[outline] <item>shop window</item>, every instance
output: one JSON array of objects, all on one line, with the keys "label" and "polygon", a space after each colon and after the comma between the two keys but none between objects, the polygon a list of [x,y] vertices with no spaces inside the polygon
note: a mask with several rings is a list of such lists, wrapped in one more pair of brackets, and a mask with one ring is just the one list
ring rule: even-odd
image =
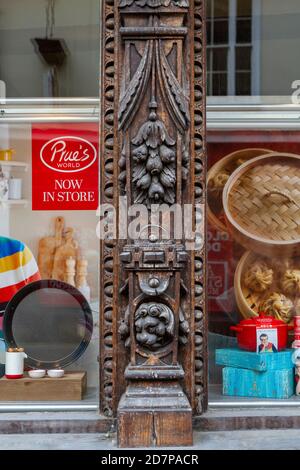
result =
[{"label": "shop window", "polygon": [[[298,333],[300,293],[296,272],[300,269],[298,247],[299,225],[297,221],[300,200],[290,197],[297,194],[300,151],[299,100],[299,68],[295,66],[295,57],[299,55],[300,36],[299,31],[300,3],[293,0],[282,2],[231,0],[227,2],[208,1],[209,18],[208,37],[208,149],[207,204],[208,224],[207,239],[208,261],[209,373],[210,392],[209,401],[212,407],[238,407],[261,406],[262,400],[266,406],[285,404],[299,406],[296,396],[300,394],[299,381],[299,337]],[[214,31],[220,18],[224,21],[228,20],[228,41],[224,35],[222,26],[220,36]],[[252,323],[253,341],[243,328],[244,322]],[[265,361],[262,369],[250,361],[255,357],[259,361]],[[282,368],[270,364],[271,359],[282,360]],[[279,323],[285,332],[283,343],[277,329]],[[293,211],[292,229],[285,217]],[[262,325],[268,324],[268,329],[263,331]],[[222,39],[221,43],[214,40],[218,37]],[[295,247],[291,252],[286,246]],[[216,73],[218,81],[212,79]],[[250,360],[246,365],[244,357]]]},{"label": "shop window", "polygon": [[99,57],[99,21],[100,15],[99,8],[100,4],[99,0],[25,0],[1,0],[0,11],[0,80],[6,85],[6,98],[71,97],[95,97],[99,95],[98,79]]},{"label": "shop window", "polygon": [[[89,306],[81,309],[77,301],[56,291],[55,286],[51,285],[53,295],[49,296],[46,285],[46,296],[29,294],[26,314],[34,311],[35,318],[20,314],[15,317],[15,325],[8,326],[13,342],[29,351],[29,358],[25,362],[26,376],[31,368],[57,368],[66,363],[66,374],[82,374],[74,378],[79,382],[73,387],[82,387],[82,397],[72,398],[67,392],[55,403],[42,397],[33,399],[36,409],[71,409],[97,410],[99,405],[99,365],[97,360],[99,352],[99,240],[96,233],[99,190],[99,114],[100,1],[94,0],[1,0],[0,10],[0,239],[16,240],[21,253],[26,246],[25,263],[36,261],[42,282],[48,279],[59,283],[66,282],[79,290]],[[2,315],[6,308],[10,293],[3,290],[3,266],[0,252],[0,380],[3,375],[4,353]],[[6,410],[7,403],[0,385],[0,411]],[[24,402],[26,409],[31,410],[25,398],[19,397],[15,402]],[[45,309],[35,303],[35,298],[45,302]],[[63,310],[70,313],[69,318],[59,317]],[[28,275],[28,280],[37,282],[36,277]],[[48,317],[41,320],[41,312]]]}]

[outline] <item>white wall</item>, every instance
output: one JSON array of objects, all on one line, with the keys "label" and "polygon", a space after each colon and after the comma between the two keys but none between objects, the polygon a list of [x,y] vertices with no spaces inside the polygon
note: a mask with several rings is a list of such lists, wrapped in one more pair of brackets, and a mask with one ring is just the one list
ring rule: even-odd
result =
[{"label": "white wall", "polygon": [[[45,37],[46,16],[45,11],[46,0],[0,0],[0,80],[5,81],[7,88],[7,97],[43,97],[43,77],[47,68],[35,52],[31,39],[37,37]],[[66,42],[69,52],[66,62],[59,71],[60,96],[98,96],[99,92],[98,85],[99,57],[99,29],[100,17],[99,8],[100,0],[56,0],[56,6],[55,10],[56,22],[54,37],[63,38]]]},{"label": "white wall", "polygon": [[8,207],[6,206],[2,206],[0,202],[0,236],[8,237],[10,232],[9,221],[10,211]]},{"label": "white wall", "polygon": [[290,96],[292,92],[291,87],[291,83],[295,80],[300,80],[300,30],[299,26],[300,22],[300,0],[262,0],[261,41],[261,95],[275,95]]},{"label": "white wall", "polygon": [[[6,206],[2,206],[0,203],[0,235],[5,236],[9,236],[9,229],[10,211],[8,207]],[[3,123],[0,127],[0,149],[10,148],[9,147],[9,126],[7,125],[3,125]],[[0,163],[0,169],[1,167],[1,161]]]}]

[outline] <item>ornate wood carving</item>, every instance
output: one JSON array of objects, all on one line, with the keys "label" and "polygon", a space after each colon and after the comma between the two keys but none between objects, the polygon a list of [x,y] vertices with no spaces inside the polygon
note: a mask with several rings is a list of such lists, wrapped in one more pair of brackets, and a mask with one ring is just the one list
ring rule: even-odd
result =
[{"label": "ornate wood carving", "polygon": [[[100,142],[101,168],[101,204],[113,204],[116,208],[118,204],[118,194],[112,191],[117,177],[117,168],[116,161],[118,150],[115,121],[115,111],[118,102],[117,73],[118,60],[116,52],[117,43],[115,33],[118,27],[118,17],[114,0],[104,0],[102,10],[103,23],[101,45],[103,52],[102,68],[104,76],[101,83],[101,127],[100,132],[101,138]],[[111,233],[107,230],[105,240],[101,240],[101,258],[102,268],[100,272],[100,332],[101,336],[100,347],[100,401],[101,411],[108,417],[112,417],[116,413],[118,396],[117,387],[118,354],[116,346],[116,324],[118,311],[117,306],[119,293],[116,284],[118,280],[118,253],[115,240]]]},{"label": "ornate wood carving", "polygon": [[147,7],[155,8],[159,7],[164,6],[166,7],[170,5],[174,5],[180,7],[188,7],[189,2],[187,1],[189,0],[119,0],[119,4],[120,8],[133,5],[133,4],[142,7],[149,6]]},{"label": "ornate wood carving", "polygon": [[114,416],[118,412],[120,446],[191,444],[192,435],[191,414],[204,411],[206,405],[204,291],[205,258],[203,249],[204,235],[204,172],[205,138],[204,111],[203,4],[201,0],[104,0],[103,41],[105,48],[103,58],[101,147],[102,151],[101,193],[102,203],[113,204],[119,221],[120,214],[119,196],[126,196],[126,205],[143,204],[149,215],[152,207],[192,204],[192,212],[202,223],[197,237],[198,247],[195,251],[187,249],[187,234],[175,235],[174,228],[167,240],[163,237],[164,221],[154,225],[151,220],[136,240],[129,233],[125,240],[119,239],[119,228],[112,234],[107,223],[106,239],[102,242],[101,299],[101,409],[107,416]]},{"label": "ornate wood carving", "polygon": [[194,203],[196,210],[196,217],[200,223],[200,231],[197,235],[199,248],[193,253],[193,264],[191,276],[191,282],[195,290],[195,294],[192,298],[192,310],[194,313],[194,336],[195,340],[194,351],[194,401],[193,406],[195,414],[200,414],[206,410],[208,398],[207,383],[208,379],[207,350],[208,319],[206,313],[205,285],[206,273],[205,224],[204,218],[205,212],[206,157],[206,143],[205,108],[206,104],[205,97],[206,86],[205,63],[205,31],[204,0],[194,0],[194,21],[192,45],[194,50],[193,59],[193,64],[194,88],[191,95],[193,114],[191,129],[191,133],[193,145],[192,175],[194,199]]}]

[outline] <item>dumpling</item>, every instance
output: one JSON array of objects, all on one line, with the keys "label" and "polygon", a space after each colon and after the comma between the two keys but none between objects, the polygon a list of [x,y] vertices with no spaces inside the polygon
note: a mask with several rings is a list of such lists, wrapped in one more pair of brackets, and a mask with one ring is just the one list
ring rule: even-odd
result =
[{"label": "dumpling", "polygon": [[244,278],[244,285],[255,292],[263,292],[271,286],[273,282],[273,271],[265,262],[261,261],[257,261],[248,268],[245,273]]},{"label": "dumpling", "polygon": [[290,322],[293,316],[294,306],[292,301],[284,295],[276,292],[273,292],[260,306],[260,311],[266,314],[274,317],[287,323]]},{"label": "dumpling", "polygon": [[292,269],[288,269],[284,274],[281,281],[281,285],[284,292],[289,295],[294,296],[298,294],[300,294],[300,270]]},{"label": "dumpling", "polygon": [[228,172],[224,171],[217,173],[216,175],[209,180],[209,189],[215,191],[222,191],[230,176]]}]

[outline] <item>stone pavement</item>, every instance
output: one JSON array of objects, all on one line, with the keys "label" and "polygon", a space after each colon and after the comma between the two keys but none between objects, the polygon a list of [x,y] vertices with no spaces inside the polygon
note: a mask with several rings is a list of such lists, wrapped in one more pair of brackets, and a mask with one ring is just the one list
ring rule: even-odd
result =
[{"label": "stone pavement", "polygon": [[[300,450],[299,430],[295,429],[290,430],[262,430],[240,431],[204,432],[195,432],[193,449],[202,450]],[[11,434],[9,435],[0,435],[0,449],[3,450],[104,450],[116,449],[115,435],[94,434]]]}]

